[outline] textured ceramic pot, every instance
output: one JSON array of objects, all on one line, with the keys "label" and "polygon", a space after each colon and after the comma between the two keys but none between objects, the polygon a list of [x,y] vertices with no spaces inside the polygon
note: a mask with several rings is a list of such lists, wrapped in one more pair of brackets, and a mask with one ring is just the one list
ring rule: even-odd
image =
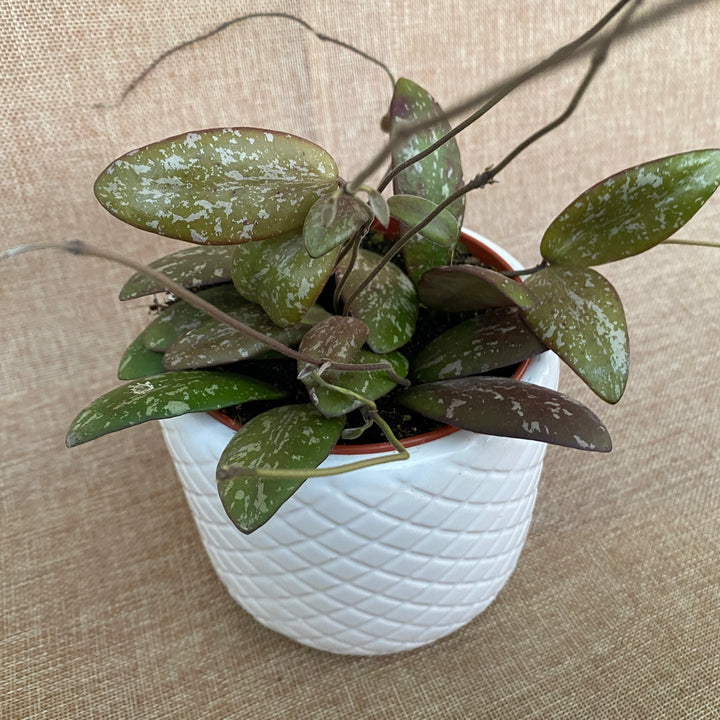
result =
[{"label": "textured ceramic pot", "polygon": [[[491,603],[512,573],[527,535],[546,446],[533,441],[499,438],[458,431],[412,448],[410,460],[371,467],[355,473],[308,479],[268,523],[248,537],[237,530],[227,518],[218,496],[214,478],[216,464],[233,431],[207,414],[190,414],[161,422],[163,433],[210,560],[232,597],[262,624],[307,646],[341,654],[372,655],[408,650],[430,643],[465,625]],[[524,371],[523,380],[557,389],[558,359],[548,351],[532,360]],[[332,454],[321,466],[330,467],[367,456]],[[515,268],[515,260],[489,242],[488,246]]]}]

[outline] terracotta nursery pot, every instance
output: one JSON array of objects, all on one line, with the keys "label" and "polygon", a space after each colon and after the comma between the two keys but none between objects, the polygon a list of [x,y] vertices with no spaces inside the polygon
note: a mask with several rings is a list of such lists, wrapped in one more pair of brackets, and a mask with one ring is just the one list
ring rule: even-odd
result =
[{"label": "terracotta nursery pot", "polygon": [[[269,522],[249,536],[238,531],[224,513],[215,484],[215,465],[234,431],[208,414],[190,414],[161,421],[163,434],[212,565],[234,599],[260,623],[300,643],[328,652],[358,655],[378,655],[413,649],[433,642],[467,624],[493,601],[514,570],[528,531],[546,446],[534,441],[493,437],[462,431],[446,431],[413,444],[410,460],[365,468],[359,472],[307,480]],[[556,355],[546,352],[526,363],[521,378],[531,383],[557,389],[559,364]],[[472,250],[515,269],[520,265],[502,249],[474,234],[465,232],[466,243],[482,242],[486,249]],[[355,446],[356,458],[333,452],[321,467],[333,467],[378,451],[376,446]]]}]

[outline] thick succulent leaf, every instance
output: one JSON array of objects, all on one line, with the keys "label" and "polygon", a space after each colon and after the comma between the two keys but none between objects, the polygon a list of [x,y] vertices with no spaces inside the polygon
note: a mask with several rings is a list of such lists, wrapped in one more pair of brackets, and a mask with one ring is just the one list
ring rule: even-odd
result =
[{"label": "thick succulent leaf", "polygon": [[142,341],[142,333],[128,347],[125,351],[120,361],[118,369],[118,379],[123,380],[131,380],[158,374],[164,372],[164,368],[162,363],[163,357],[161,353],[148,349]]},{"label": "thick succulent leaf", "polygon": [[629,371],[629,346],[626,321],[622,304],[614,288],[602,275],[589,268],[570,268],[548,267],[526,279],[526,283],[539,300],[537,306],[523,312],[524,320],[542,342],[560,356],[598,396],[610,403],[618,402],[624,391]]},{"label": "thick succulent leaf", "polygon": [[282,479],[232,475],[233,466],[256,468],[308,469],[317,467],[329,454],[337,442],[344,426],[344,418],[325,418],[309,405],[293,405],[272,409],[252,419],[236,433],[221,456],[218,466],[218,486],[220,498],[230,519],[243,533],[251,533],[270,519],[284,502],[298,489],[306,478]]},{"label": "thick succulent leaf", "polygon": [[[336,385],[356,393],[369,400],[375,400],[387,394],[396,387],[396,383],[389,377],[385,371],[349,371],[340,373],[332,382]],[[362,406],[363,402],[351,398],[344,394],[325,387],[316,387],[311,395],[313,401],[323,414],[329,417],[335,417],[346,414]],[[396,374],[406,377],[409,365],[407,360],[400,352],[396,351],[380,355],[364,349],[360,349],[353,359],[353,363],[362,364],[389,362]]]},{"label": "thick succulent leaf", "polygon": [[[368,334],[368,327],[362,320],[349,316],[339,316],[333,315],[317,324],[304,335],[299,347],[300,351],[317,358],[330,360],[338,362],[350,362],[357,352],[366,341]],[[305,376],[314,366],[298,360],[298,373]],[[326,377],[330,377],[331,373],[327,372]]]},{"label": "thick succulent leaf", "polygon": [[580,449],[607,452],[612,448],[608,431],[598,417],[587,408],[574,400],[556,391],[509,378],[483,376],[450,380],[421,385],[402,391],[398,397],[400,403],[425,416],[464,429],[480,433],[533,440]]},{"label": "thick succulent leaf", "polygon": [[325,196],[316,201],[308,213],[303,226],[303,240],[308,254],[313,258],[320,257],[343,244],[371,222],[371,213],[366,205],[352,196],[342,194],[337,197],[333,195]]},{"label": "thick succulent leaf", "polygon": [[[146,328],[140,337],[147,348],[159,352],[164,352],[182,335],[203,325],[209,318],[208,314],[183,300],[179,300],[163,310]],[[248,304],[247,300],[239,295],[232,284],[226,284],[221,286],[213,287],[197,293],[199,297],[211,303],[219,309],[228,312]]]},{"label": "thick succulent leaf", "polygon": [[[417,294],[411,280],[395,265],[389,262],[373,281],[353,302],[350,310],[353,315],[363,320],[369,326],[368,346],[377,353],[385,353],[399,348],[408,342],[414,332],[419,310]],[[354,291],[381,259],[378,254],[362,249],[358,253],[354,267],[343,287],[342,299],[347,300]],[[341,277],[350,262],[346,259],[339,264],[337,274]]]},{"label": "thick succulent leaf", "polygon": [[[187,288],[196,289],[229,282],[231,278],[232,246],[199,246],[186,249],[158,259],[149,265]],[[161,292],[165,290],[156,280],[141,273],[135,273],[120,290],[119,300],[126,300]]]},{"label": "thick succulent leaf", "polygon": [[631,168],[615,175],[589,189],[568,206],[551,224],[542,239],[541,254],[548,262],[559,265],[585,267],[614,261],[644,252],[670,237],[693,216],[720,185],[720,150],[704,150],[679,154]]},{"label": "thick succulent leaf", "polygon": [[290,233],[258,243],[250,243],[239,246],[235,249],[232,271],[232,279],[239,293],[251,301],[259,303],[277,326],[288,327],[297,324],[315,302],[335,267],[340,247],[317,258],[311,258],[306,251],[301,231]]},{"label": "thick succulent leaf", "polygon": [[[393,184],[395,193],[421,196],[438,205],[463,184],[460,152],[456,142],[453,138],[429,156],[411,166],[395,178]],[[391,139],[395,138],[399,129],[410,122],[441,116],[442,111],[430,94],[418,85],[407,79],[401,78],[396,85],[389,112]],[[439,246],[419,236],[415,236],[402,251],[409,275],[414,282],[418,281],[424,271],[432,267],[450,264],[452,253],[451,249]],[[426,149],[451,129],[448,121],[440,121],[436,126],[419,132],[394,146],[392,154],[392,165],[396,166]],[[464,198],[460,198],[448,208],[461,228],[464,214]]]},{"label": "thick succulent leaf", "polygon": [[429,307],[450,312],[473,311],[491,307],[515,306],[526,309],[532,307],[537,301],[531,291],[523,284],[490,269],[472,265],[456,265],[444,267],[432,268],[424,273],[418,284],[418,293],[421,303]]},{"label": "thick succulent leaf", "polygon": [[412,380],[422,383],[479,374],[516,364],[545,350],[544,346],[526,326],[515,308],[488,310],[453,327],[436,338],[418,354],[413,363]]},{"label": "thick succulent leaf", "polygon": [[134,226],[162,235],[198,244],[233,244],[270,237],[301,227],[307,213],[318,197],[337,188],[337,169],[334,161],[322,148],[296,136],[253,128],[226,128],[192,132],[157,142],[126,154],[108,166],[95,182],[95,195],[103,206],[120,219]]},{"label": "thick succulent leaf", "polygon": [[[394,195],[387,200],[391,216],[411,227],[419,223],[437,208],[437,204],[424,198],[411,195]],[[418,233],[428,241],[447,248],[452,248],[457,243],[460,233],[460,228],[451,212],[445,208]]]},{"label": "thick succulent leaf", "polygon": [[[367,339],[368,327],[362,320],[349,316],[332,316],[307,331],[300,344],[299,351],[320,359],[341,362],[350,362]],[[324,405],[318,398],[314,390],[321,384],[312,372],[316,367],[298,360],[298,375],[307,388],[312,401],[321,412],[329,417],[341,413],[326,412]],[[339,373],[329,370],[323,373],[323,379],[332,383],[336,382]]]},{"label": "thick succulent leaf", "polygon": [[[176,340],[164,354],[163,363],[166,370],[178,370],[216,366],[256,357],[269,349],[265,343],[252,337],[211,317],[198,327],[187,332]],[[280,328],[271,321],[259,305],[247,302],[240,307],[228,311],[229,315],[248,326],[286,345],[294,345],[298,343],[309,327],[303,323],[287,328]]]},{"label": "thick succulent leaf", "polygon": [[192,412],[213,410],[258,399],[271,399],[283,397],[283,393],[265,383],[233,373],[209,371],[187,371],[162,374],[135,381],[114,389],[98,398],[87,406],[73,421],[66,437],[66,443],[69,448],[109,433],[151,420],[169,418]]}]

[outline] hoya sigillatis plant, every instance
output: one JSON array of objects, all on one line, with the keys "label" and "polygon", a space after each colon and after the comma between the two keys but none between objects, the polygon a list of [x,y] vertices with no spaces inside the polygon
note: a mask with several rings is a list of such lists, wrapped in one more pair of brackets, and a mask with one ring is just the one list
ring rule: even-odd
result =
[{"label": "hoya sigillatis plant", "polygon": [[[95,197],[114,216],[143,230],[184,241],[191,246],[146,266],[75,240],[61,246],[75,253],[100,255],[129,265],[137,271],[120,291],[121,300],[168,292],[160,312],[124,352],[117,375],[126,383],[95,400],[75,418],[66,437],[69,447],[139,423],[188,413],[230,408],[244,420],[220,458],[216,475],[223,506],[240,531],[251,532],[264,524],[309,476],[352,471],[368,465],[407,459],[397,415],[477,432],[541,441],[585,450],[610,451],[609,431],[592,411],[563,394],[512,378],[512,369],[529,357],[551,349],[603,400],[615,404],[624,392],[628,375],[628,335],[622,304],[614,288],[596,267],[642,253],[667,240],[693,216],[720,184],[720,150],[700,150],[674,155],[622,171],[587,190],[557,215],[540,240],[538,264],[519,271],[481,265],[460,241],[466,193],[490,185],[508,162],[571,115],[618,33],[624,32],[637,2],[622,1],[577,41],[555,53],[558,59],[590,43],[591,65],[563,115],[525,140],[496,165],[465,181],[455,136],[531,75],[521,76],[489,98],[479,95],[472,115],[455,127],[428,92],[407,78],[396,80],[383,125],[390,135],[384,155],[352,182],[341,181],[336,161],[315,143],[280,131],[242,126],[192,131],[132,150],[110,164],[95,181]],[[394,450],[329,470],[318,467],[338,442],[360,441],[379,430]],[[376,187],[365,184],[366,177],[389,156],[391,168]],[[601,34],[619,16],[615,31]]]}]

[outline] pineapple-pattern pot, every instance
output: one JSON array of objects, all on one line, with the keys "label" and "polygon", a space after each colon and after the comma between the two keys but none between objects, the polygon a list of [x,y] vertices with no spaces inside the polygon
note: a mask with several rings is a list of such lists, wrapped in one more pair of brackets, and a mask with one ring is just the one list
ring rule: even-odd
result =
[{"label": "pineapple-pattern pot", "polygon": [[[233,431],[208,414],[191,414],[161,421],[164,436],[209,558],[233,598],[263,625],[312,648],[343,654],[376,655],[413,649],[435,641],[468,623],[490,604],[512,574],[527,535],[545,451],[543,443],[456,431],[413,447],[408,461],[375,466],[348,474],[308,479],[267,524],[248,536],[238,531],[227,517],[219,499],[214,478],[216,464]],[[559,363],[555,355],[547,351],[528,362],[522,377],[528,382],[557,389]],[[517,269],[515,259],[493,244],[482,240],[490,251]],[[321,466],[330,467],[366,456],[347,457],[333,453]]]}]

